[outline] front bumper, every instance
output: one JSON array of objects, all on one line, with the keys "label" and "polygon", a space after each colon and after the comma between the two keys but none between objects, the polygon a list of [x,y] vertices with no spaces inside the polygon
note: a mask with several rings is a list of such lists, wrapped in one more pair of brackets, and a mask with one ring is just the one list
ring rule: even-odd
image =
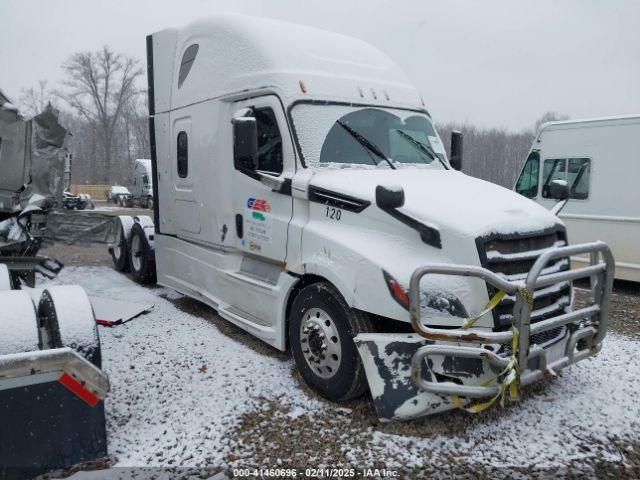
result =
[{"label": "front bumper", "polygon": [[[603,241],[586,244],[548,249],[536,260],[524,282],[509,282],[489,270],[475,266],[433,265],[420,268],[413,273],[409,290],[411,322],[416,334],[360,334],[354,339],[362,359],[377,413],[382,420],[413,418],[456,408],[451,396],[463,397],[467,403],[476,398],[490,398],[500,393],[500,375],[513,359],[519,372],[519,385],[526,385],[549,375],[555,375],[560,369],[597,353],[601,348],[608,324],[610,297],[613,282],[614,260],[608,247]],[[445,329],[426,326],[420,312],[420,281],[426,274],[445,274],[480,278],[495,287],[517,298],[514,308],[514,323],[512,331],[496,332],[485,329]],[[592,303],[586,307],[530,324],[531,305],[527,300],[527,292],[563,281],[570,281],[589,277]],[[553,259],[589,253],[592,263],[586,267],[540,276],[542,269]],[[530,344],[531,336],[563,326],[564,334],[543,345]],[[513,330],[517,331],[516,351],[511,353]]]}]

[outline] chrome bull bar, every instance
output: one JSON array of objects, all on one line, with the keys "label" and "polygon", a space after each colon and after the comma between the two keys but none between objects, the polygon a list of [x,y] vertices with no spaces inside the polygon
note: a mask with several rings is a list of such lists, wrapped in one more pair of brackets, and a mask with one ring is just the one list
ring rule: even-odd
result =
[{"label": "chrome bull bar", "polygon": [[[409,306],[412,326],[419,335],[433,341],[454,342],[458,345],[438,344],[425,345],[416,351],[411,361],[411,377],[416,387],[430,393],[475,398],[491,397],[499,393],[500,385],[463,385],[449,381],[438,382],[425,359],[436,355],[479,359],[498,369],[504,370],[512,359],[474,345],[485,343],[500,344],[509,344],[514,340],[512,331],[497,332],[474,329],[447,329],[425,326],[421,318],[420,281],[426,274],[439,274],[479,278],[510,295],[517,294],[513,313],[514,325],[518,332],[517,361],[521,386],[534,382],[546,375],[597,353],[606,334],[609,319],[610,301],[614,275],[614,259],[608,246],[602,241],[548,249],[539,256],[524,281],[512,282],[487,269],[475,266],[435,264],[415,269],[410,281]],[[590,281],[593,305],[530,324],[532,304],[523,298],[522,291],[532,294],[537,288],[588,277]],[[530,336],[565,325],[591,319],[591,325],[576,329],[570,334],[563,356],[548,364],[545,349],[537,345],[530,350]],[[590,265],[576,269],[541,275],[543,269],[551,260],[590,253]],[[538,358],[538,369],[526,370],[529,360]],[[580,340],[586,341],[586,348],[575,350]],[[422,369],[427,365],[430,380],[425,380]]]}]

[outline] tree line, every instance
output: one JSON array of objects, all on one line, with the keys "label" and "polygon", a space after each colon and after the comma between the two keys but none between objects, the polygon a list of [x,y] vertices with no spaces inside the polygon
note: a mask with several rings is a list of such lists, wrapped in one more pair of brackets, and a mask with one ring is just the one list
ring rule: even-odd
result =
[{"label": "tree line", "polygon": [[[72,134],[70,148],[73,155],[72,172],[72,183],[87,184],[128,184],[135,158],[150,158],[146,87],[139,86],[144,82],[142,65],[139,60],[113,51],[107,45],[95,52],[76,52],[61,65],[65,77],[57,88],[51,88],[44,79],[35,87],[23,89],[20,99],[20,107],[27,118],[38,114],[50,103],[61,112],[61,121]],[[503,128],[489,128],[454,122],[437,124],[436,127],[448,151],[451,130],[462,131],[464,139],[464,156],[463,171],[468,174],[509,188],[513,186],[530,149],[536,129],[542,122],[569,118],[554,112],[546,112],[531,128],[516,132]]]}]

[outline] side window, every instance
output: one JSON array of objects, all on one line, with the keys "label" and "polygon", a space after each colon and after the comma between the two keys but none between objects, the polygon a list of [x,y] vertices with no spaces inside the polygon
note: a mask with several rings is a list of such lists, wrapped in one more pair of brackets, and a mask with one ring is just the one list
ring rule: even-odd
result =
[{"label": "side window", "polygon": [[187,77],[191,69],[199,48],[199,44],[193,44],[187,48],[183,55],[181,62],[179,73],[178,84],[178,89],[180,88]]},{"label": "side window", "polygon": [[143,185],[147,186],[149,182],[148,181],[148,177],[146,174],[142,176],[142,179]]},{"label": "side window", "polygon": [[566,159],[546,159],[544,163],[543,176],[544,181],[542,189],[542,197],[546,198],[550,198],[549,186],[553,180],[566,180]]},{"label": "side window", "polygon": [[133,180],[133,184],[134,186],[137,185],[137,177],[134,176]]},{"label": "side window", "polygon": [[579,199],[588,199],[590,178],[590,159],[584,158],[571,158],[569,161],[567,175],[567,180],[569,188],[569,194],[570,198]]},{"label": "side window", "polygon": [[538,192],[539,172],[540,161],[538,152],[532,152],[528,158],[516,185],[516,192],[528,198],[532,198],[536,197]]},{"label": "side window", "polygon": [[544,163],[543,176],[544,182],[542,190],[542,196],[549,199],[549,186],[554,179],[566,180],[569,190],[569,198],[576,199],[584,199],[588,198],[589,191],[590,169],[590,159],[586,158],[572,158],[568,159],[547,159]]},{"label": "side window", "polygon": [[254,110],[254,117],[256,118],[258,142],[258,170],[279,174],[283,171],[283,158],[282,141],[275,115],[271,108],[260,108]]},{"label": "side window", "polygon": [[177,170],[179,178],[186,178],[188,174],[188,139],[187,134],[184,130],[178,133],[177,140]]}]

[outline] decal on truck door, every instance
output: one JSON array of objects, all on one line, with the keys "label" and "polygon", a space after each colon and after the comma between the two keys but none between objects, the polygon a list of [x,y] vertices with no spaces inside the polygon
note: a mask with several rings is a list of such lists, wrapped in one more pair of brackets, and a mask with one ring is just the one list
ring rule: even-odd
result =
[{"label": "decal on truck door", "polygon": [[245,218],[246,225],[245,234],[245,239],[243,239],[243,244],[253,251],[261,251],[262,245],[271,244],[272,240],[272,220],[269,214],[271,207],[266,199],[249,198],[246,205],[249,211]]}]

